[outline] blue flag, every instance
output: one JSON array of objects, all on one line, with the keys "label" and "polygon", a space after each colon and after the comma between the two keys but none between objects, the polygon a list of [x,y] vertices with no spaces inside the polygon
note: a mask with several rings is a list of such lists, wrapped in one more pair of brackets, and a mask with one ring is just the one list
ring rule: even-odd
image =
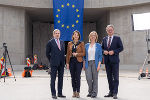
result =
[{"label": "blue flag", "polygon": [[84,0],[53,0],[53,7],[54,23],[54,29],[59,29],[61,31],[61,35],[60,39],[66,41],[71,41],[72,39],[72,35],[75,30],[78,30],[80,32],[81,36],[81,40],[83,40],[83,14],[84,4]]}]

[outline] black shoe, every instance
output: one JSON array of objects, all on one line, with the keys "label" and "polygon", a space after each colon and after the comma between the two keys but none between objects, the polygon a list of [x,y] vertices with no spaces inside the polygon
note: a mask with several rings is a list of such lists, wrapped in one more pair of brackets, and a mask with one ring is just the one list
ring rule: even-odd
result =
[{"label": "black shoe", "polygon": [[96,96],[94,95],[92,95],[91,98],[96,98]]},{"label": "black shoe", "polygon": [[61,94],[58,94],[58,97],[65,98],[67,97]]},{"label": "black shoe", "polygon": [[87,97],[91,97],[91,94],[88,94]]},{"label": "black shoe", "polygon": [[105,97],[112,97],[114,96],[110,93],[108,93],[108,95],[103,96]]},{"label": "black shoe", "polygon": [[57,96],[53,95],[52,96],[53,99],[57,99]]},{"label": "black shoe", "polygon": [[115,95],[117,94],[113,95],[113,99],[118,99],[117,95]]}]

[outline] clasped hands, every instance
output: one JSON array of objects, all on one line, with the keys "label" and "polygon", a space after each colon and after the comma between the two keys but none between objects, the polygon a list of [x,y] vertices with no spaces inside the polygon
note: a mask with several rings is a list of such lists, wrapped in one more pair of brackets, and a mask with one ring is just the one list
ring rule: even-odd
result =
[{"label": "clasped hands", "polygon": [[107,55],[113,55],[114,53],[113,49],[112,51],[106,51],[105,49],[104,54]]},{"label": "clasped hands", "polygon": [[72,53],[73,57],[76,57],[77,53]]}]

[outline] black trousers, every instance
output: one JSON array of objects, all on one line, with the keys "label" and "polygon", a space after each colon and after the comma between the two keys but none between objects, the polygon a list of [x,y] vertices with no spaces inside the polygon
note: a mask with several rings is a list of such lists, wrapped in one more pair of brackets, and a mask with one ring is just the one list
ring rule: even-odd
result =
[{"label": "black trousers", "polygon": [[55,95],[56,97],[55,83],[57,73],[58,71],[58,86],[57,84],[58,90],[58,94],[62,95],[60,94],[62,94],[63,82],[64,66],[62,66],[62,64],[59,66],[51,66],[51,85],[50,83],[51,91],[52,95]]},{"label": "black trousers", "polygon": [[119,63],[115,64],[107,63],[106,65],[105,63],[107,76],[109,87],[110,93],[115,94],[119,93],[118,92],[119,78]]},{"label": "black trousers", "polygon": [[69,66],[71,75],[72,83],[73,92],[80,92],[80,83],[81,75],[81,71],[83,66],[83,62],[79,62],[78,63],[77,58],[74,57],[70,59],[70,65],[69,63],[70,68]]}]

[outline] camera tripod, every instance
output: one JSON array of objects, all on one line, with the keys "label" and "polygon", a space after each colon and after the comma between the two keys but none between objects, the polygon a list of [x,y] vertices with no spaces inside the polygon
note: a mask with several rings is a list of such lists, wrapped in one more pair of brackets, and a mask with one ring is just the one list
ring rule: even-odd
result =
[{"label": "camera tripod", "polygon": [[150,64],[150,34],[149,30],[146,31],[146,35],[147,49],[147,55],[146,56],[143,64],[139,71],[139,75],[138,78],[139,80],[144,77],[147,77],[149,80],[150,76],[150,73],[148,71],[149,68],[145,66]]},{"label": "camera tripod", "polygon": [[[6,43],[3,43],[4,53],[3,51],[4,63],[4,73],[5,71],[4,80],[5,83],[6,72],[7,70],[6,71],[6,66],[7,56],[12,70],[15,81],[16,81],[16,80],[13,69],[10,59],[9,54],[8,52]],[[0,79],[1,77],[1,72],[0,74]]]}]

